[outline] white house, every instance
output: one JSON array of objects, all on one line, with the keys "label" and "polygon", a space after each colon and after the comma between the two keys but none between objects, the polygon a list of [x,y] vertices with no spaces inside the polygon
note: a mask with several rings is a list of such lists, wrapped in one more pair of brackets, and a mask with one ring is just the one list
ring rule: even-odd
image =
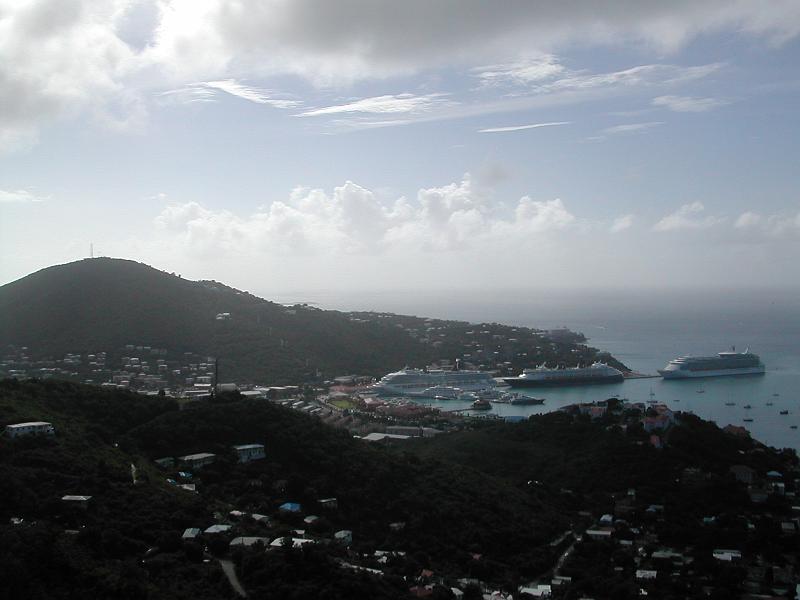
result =
[{"label": "white house", "polygon": [[199,453],[195,454],[192,454],[179,457],[180,461],[190,468],[197,469],[214,462],[216,457],[216,455],[212,453]]},{"label": "white house", "polygon": [[352,544],[352,531],[348,530],[340,530],[335,533],[334,537],[337,542],[344,545],[348,545]]},{"label": "white house", "polygon": [[263,444],[245,444],[243,445],[235,445],[233,447],[237,454],[239,463],[244,463],[265,458],[265,448]]},{"label": "white house", "polygon": [[86,510],[93,496],[77,495],[66,495],[62,497],[62,501],[68,506],[72,506]]},{"label": "white house", "polygon": [[13,438],[28,435],[53,435],[55,432],[54,428],[50,422],[25,422],[22,423],[7,425],[5,429],[5,432],[8,437]]}]

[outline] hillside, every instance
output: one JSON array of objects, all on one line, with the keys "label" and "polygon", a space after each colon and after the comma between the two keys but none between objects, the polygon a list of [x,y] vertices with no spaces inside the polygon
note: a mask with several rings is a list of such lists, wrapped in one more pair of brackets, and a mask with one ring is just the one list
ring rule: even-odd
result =
[{"label": "hillside", "polygon": [[[319,369],[328,377],[353,370],[375,375],[413,363],[424,363],[432,358],[432,350],[395,328],[375,322],[353,322],[343,313],[298,306],[290,309],[214,282],[193,282],[133,261],[97,258],[47,268],[0,288],[0,346],[28,346],[32,355],[62,357],[65,353],[116,352],[128,343],[163,348],[177,355],[187,352],[221,358],[226,380],[298,383]],[[230,320],[216,320],[217,314],[230,313]]]},{"label": "hillside", "polygon": [[[567,525],[547,499],[459,465],[407,457],[356,439],[298,413],[269,403],[221,399],[184,412],[168,399],[150,398],[71,383],[4,380],[0,382],[0,426],[29,419],[43,419],[55,425],[55,436],[0,440],[0,575],[8,598],[143,597],[200,599],[233,595],[211,557],[228,555],[227,543],[235,535],[265,536],[270,540],[300,527],[320,543],[309,551],[233,552],[246,586],[257,597],[307,598],[406,597],[408,586],[399,575],[413,576],[425,567],[442,572],[471,572],[486,579],[504,581],[539,570],[555,557],[546,543]],[[353,549],[360,553],[381,550],[403,551],[389,566],[374,565],[392,571],[381,578],[341,567],[341,560],[356,561],[362,555],[323,542],[342,528],[353,532]],[[176,468],[160,470],[152,459],[203,451],[216,453],[217,461],[190,476],[181,476]],[[205,537],[210,555],[195,543],[182,543],[180,536],[186,527],[204,528],[222,522],[234,524],[233,533],[223,538]],[[238,465],[230,449],[233,443],[264,443],[267,459]],[[93,496],[86,511],[69,509],[60,499],[64,494]],[[267,524],[229,515],[232,509],[269,516]],[[303,514],[282,514],[278,507],[288,501],[301,503]],[[196,485],[196,493],[169,484],[170,477]],[[325,497],[336,497],[339,505],[332,511],[318,504]],[[305,514],[323,515],[314,525],[302,522]],[[137,466],[138,481],[132,485],[130,464]],[[477,565],[471,553],[486,557]],[[404,523],[399,531],[389,527],[394,522]]]},{"label": "hillside", "polygon": [[[0,288],[0,350],[16,349],[15,360],[61,361],[68,352],[82,357],[84,370],[71,378],[99,382],[111,380],[111,369],[120,369],[122,357],[165,358],[168,370],[181,369],[189,362],[205,363],[208,356],[220,358],[220,381],[292,384],[350,374],[379,376],[407,365],[422,367],[437,359],[462,360],[465,364],[515,375],[524,367],[541,364],[586,364],[600,357],[598,351],[582,344],[582,336],[552,338],[538,330],[492,323],[476,326],[468,323],[380,313],[346,313],[319,309],[305,305],[286,307],[212,281],[189,281],[133,261],[99,257],[47,268]],[[106,352],[108,359],[92,375],[86,356]],[[625,367],[607,355],[603,359],[620,368]],[[72,368],[59,371],[58,376],[68,375]],[[43,371],[29,373],[43,377]]]}]

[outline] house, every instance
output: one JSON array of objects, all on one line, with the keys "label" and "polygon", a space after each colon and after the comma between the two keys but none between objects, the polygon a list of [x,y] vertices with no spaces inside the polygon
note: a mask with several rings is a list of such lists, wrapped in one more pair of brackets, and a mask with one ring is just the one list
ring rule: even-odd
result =
[{"label": "house", "polygon": [[235,537],[230,543],[231,547],[239,546],[244,547],[250,547],[255,545],[259,543],[263,544],[265,547],[269,545],[270,541],[267,537],[249,536]]},{"label": "house", "polygon": [[279,511],[287,513],[299,513],[301,510],[301,506],[299,503],[287,502],[279,506]]},{"label": "house", "polygon": [[745,465],[733,465],[729,469],[737,481],[750,485],[754,482],[756,471],[753,469]]},{"label": "house", "polygon": [[191,540],[196,538],[200,535],[201,531],[199,528],[186,528],[182,535],[182,540]]},{"label": "house", "polygon": [[350,545],[352,542],[352,531],[348,530],[339,530],[334,535],[335,542],[345,545]]},{"label": "house", "polygon": [[87,509],[92,498],[92,496],[78,495],[64,495],[61,500],[68,506],[79,508],[84,510]]},{"label": "house", "polygon": [[385,442],[405,440],[409,439],[410,436],[404,435],[400,435],[384,433],[379,433],[373,432],[363,437],[362,439],[369,442]]},{"label": "house", "polygon": [[265,458],[265,448],[263,444],[245,444],[243,445],[235,445],[233,447],[237,454],[239,463],[244,463]]},{"label": "house", "polygon": [[325,498],[318,501],[319,505],[323,508],[330,509],[334,509],[338,508],[338,503],[337,498]]},{"label": "house", "polygon": [[204,533],[212,535],[217,534],[224,533],[230,530],[232,527],[231,525],[223,524],[215,524],[205,529]]},{"label": "house", "polygon": [[6,425],[5,434],[10,438],[14,438],[29,435],[54,435],[55,431],[51,423],[38,421]]},{"label": "house", "polygon": [[520,587],[519,590],[520,594],[527,594],[535,598],[550,598],[552,594],[552,589],[551,585],[547,584],[539,584],[534,587]]},{"label": "house", "polygon": [[174,467],[175,461],[173,457],[162,457],[164,458],[155,459],[155,463],[160,467],[164,469]]},{"label": "house", "polygon": [[637,580],[643,581],[648,580],[655,580],[657,577],[657,571],[653,570],[647,570],[641,569],[636,571],[635,575]]},{"label": "house", "polygon": [[215,461],[216,455],[212,453],[198,453],[196,454],[192,454],[179,457],[180,461],[187,466],[194,469],[198,469],[214,462]]},{"label": "house", "polygon": [[282,547],[289,544],[294,548],[298,548],[305,544],[314,543],[314,540],[302,538],[280,537],[273,540],[270,544],[271,547]]},{"label": "house", "polygon": [[310,515],[304,518],[304,523],[308,525],[312,525],[313,524],[320,519],[319,518],[319,517],[315,515]]},{"label": "house", "polygon": [[720,561],[727,562],[731,562],[735,560],[740,560],[742,556],[741,552],[737,550],[723,549],[715,549],[712,554],[713,558]]}]

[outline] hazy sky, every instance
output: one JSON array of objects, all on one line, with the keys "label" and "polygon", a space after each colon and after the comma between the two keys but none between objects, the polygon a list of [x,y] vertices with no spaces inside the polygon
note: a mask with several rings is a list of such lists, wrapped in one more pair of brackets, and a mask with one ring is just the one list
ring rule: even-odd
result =
[{"label": "hazy sky", "polygon": [[800,274],[800,8],[798,0],[615,1],[341,0],[36,1],[0,0],[0,284],[40,268],[85,257],[94,242],[95,254],[131,258],[192,278],[213,278],[263,295],[319,289],[482,289],[493,287],[796,285]]}]

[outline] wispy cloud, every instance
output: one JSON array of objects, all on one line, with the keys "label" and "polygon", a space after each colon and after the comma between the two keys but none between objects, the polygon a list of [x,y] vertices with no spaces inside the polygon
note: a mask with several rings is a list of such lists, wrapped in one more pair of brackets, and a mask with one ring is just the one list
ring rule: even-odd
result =
[{"label": "wispy cloud", "polygon": [[566,67],[562,66],[556,57],[550,54],[529,58],[521,59],[515,62],[483,66],[472,69],[472,74],[479,79],[482,87],[491,87],[505,85],[526,85],[552,78],[564,72]]},{"label": "wispy cloud", "polygon": [[652,104],[655,106],[663,107],[675,112],[705,112],[729,103],[725,101],[713,98],[701,98],[684,96],[666,95],[653,99]]},{"label": "wispy cloud", "polygon": [[548,122],[544,123],[540,123],[523,125],[491,128],[481,129],[477,132],[484,133],[490,133],[511,132],[532,129],[555,126],[566,125],[571,124],[571,122]]},{"label": "wispy cloud", "polygon": [[39,196],[27,190],[11,190],[13,191],[0,190],[0,204],[9,203],[30,203],[41,202],[48,199],[50,197]]},{"label": "wispy cloud", "polygon": [[298,115],[304,117],[354,113],[379,114],[422,113],[447,105],[456,104],[451,100],[446,98],[447,94],[437,93],[422,95],[416,95],[408,93],[393,95],[388,95],[366,98],[347,103],[309,110]]},{"label": "wispy cloud", "polygon": [[215,102],[219,92],[223,92],[254,103],[267,105],[276,108],[287,109],[300,107],[303,102],[284,98],[272,91],[242,84],[233,79],[193,83],[178,89],[170,90],[160,93],[160,97],[174,100],[183,104]]},{"label": "wispy cloud", "polygon": [[612,135],[634,133],[639,133],[664,124],[663,122],[659,121],[648,122],[624,124],[610,127],[603,129],[601,133],[605,135]]}]

